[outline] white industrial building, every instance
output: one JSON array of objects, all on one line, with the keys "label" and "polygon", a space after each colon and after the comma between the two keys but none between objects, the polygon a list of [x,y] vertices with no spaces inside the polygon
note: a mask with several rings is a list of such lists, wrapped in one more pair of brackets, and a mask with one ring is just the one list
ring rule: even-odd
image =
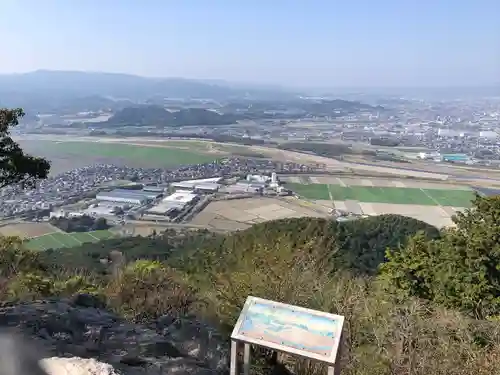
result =
[{"label": "white industrial building", "polygon": [[271,175],[271,181],[269,185],[270,187],[275,189],[279,187],[280,184],[276,173],[274,171]]},{"label": "white industrial building", "polygon": [[451,137],[449,138],[456,137],[463,137],[465,136],[465,132],[464,131],[449,129],[445,129],[441,128],[439,129],[438,130],[438,136],[443,137]]},{"label": "white industrial building", "polygon": [[49,214],[49,218],[58,218],[67,217],[69,213],[63,210],[57,210],[59,211],[50,212]]},{"label": "white industrial building", "polygon": [[117,207],[102,205],[94,205],[84,210],[87,215],[95,217],[96,216],[110,216],[115,214],[115,211],[119,208]]},{"label": "white industrial building", "polygon": [[159,194],[163,194],[167,188],[159,186],[153,186],[147,185],[142,188],[142,191],[147,192],[155,193]]},{"label": "white industrial building", "polygon": [[271,177],[263,175],[254,175],[248,174],[246,178],[247,181],[249,182],[266,183],[270,181],[271,179]]},{"label": "white industrial building", "polygon": [[417,159],[430,160],[442,159],[441,158],[441,154],[438,152],[421,152],[417,154]]},{"label": "white industrial building", "polygon": [[162,201],[166,202],[170,201],[171,202],[176,202],[185,205],[190,203],[195,200],[198,196],[197,194],[182,192],[176,192],[164,198]]},{"label": "white industrial building", "polygon": [[176,192],[171,195],[166,197],[158,204],[148,209],[149,213],[157,214],[166,215],[174,211],[179,211],[183,209],[188,205],[193,203],[199,196],[195,194],[187,192]]},{"label": "white industrial building", "polygon": [[494,139],[498,138],[498,133],[494,131],[480,131],[479,136],[482,138],[490,139]]},{"label": "white industrial building", "polygon": [[200,179],[191,180],[187,180],[183,181],[183,182],[195,184],[206,183],[211,184],[215,184],[220,183],[220,181],[224,178],[220,177],[216,177],[212,178]]},{"label": "white industrial building", "polygon": [[245,182],[238,182],[238,183],[224,187],[221,191],[221,192],[231,194],[241,194],[246,193],[257,194],[261,192],[262,190],[262,186],[258,186],[254,184],[250,184]]},{"label": "white industrial building", "polygon": [[189,180],[178,182],[172,183],[170,187],[181,190],[196,191],[208,193],[212,193],[218,191],[220,187],[219,183],[222,179],[222,177],[218,177],[214,178],[203,179],[193,180]]},{"label": "white industrial building", "polygon": [[209,183],[201,183],[203,184],[198,184],[194,186],[194,190],[198,192],[207,193],[214,193],[218,191],[220,187],[220,185],[219,184]]},{"label": "white industrial building", "polygon": [[153,194],[148,194],[143,192],[131,190],[121,189],[116,189],[109,192],[102,192],[97,194],[96,197],[97,200],[107,202],[112,202],[127,203],[135,205],[142,205],[153,199]]}]

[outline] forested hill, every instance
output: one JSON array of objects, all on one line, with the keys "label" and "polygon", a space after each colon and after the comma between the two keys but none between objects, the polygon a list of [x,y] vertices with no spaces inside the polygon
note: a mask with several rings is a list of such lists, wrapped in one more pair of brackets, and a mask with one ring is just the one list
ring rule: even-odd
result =
[{"label": "forested hill", "polygon": [[107,257],[111,251],[119,249],[129,261],[140,259],[167,260],[193,272],[200,271],[205,267],[217,267],[217,260],[219,256],[230,254],[236,255],[246,252],[250,253],[257,247],[268,247],[285,246],[297,252],[302,251],[306,248],[320,248],[328,254],[333,268],[348,270],[357,274],[372,275],[376,273],[379,265],[384,260],[386,248],[395,248],[406,243],[408,237],[420,231],[424,232],[427,238],[439,238],[439,231],[433,226],[412,218],[395,215],[383,215],[376,217],[370,217],[356,221],[340,222],[317,218],[300,218],[279,220],[257,224],[246,230],[227,235],[215,234],[207,231],[189,232],[180,236],[174,231],[168,231],[153,238],[138,237],[106,240],[97,244],[85,244],[70,251],[64,250],[48,251],[42,254],[50,263],[59,264],[63,258],[65,266],[104,270],[99,259]]},{"label": "forested hill", "polygon": [[106,127],[139,126],[174,127],[181,126],[207,126],[228,125],[236,123],[239,118],[233,115],[221,114],[213,111],[202,109],[192,108],[171,112],[160,106],[152,105],[146,105],[144,106],[135,106],[125,108],[115,113],[108,121],[99,123],[93,126]]}]

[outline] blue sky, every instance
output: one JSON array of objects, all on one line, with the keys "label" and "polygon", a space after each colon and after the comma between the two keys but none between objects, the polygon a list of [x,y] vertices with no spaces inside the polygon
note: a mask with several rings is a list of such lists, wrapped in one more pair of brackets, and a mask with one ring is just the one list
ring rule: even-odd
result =
[{"label": "blue sky", "polygon": [[500,0],[198,0],[0,0],[0,36],[3,44],[0,59],[0,73],[29,71],[39,69],[84,70],[131,73],[140,75],[224,79],[233,81],[278,84],[299,87],[379,87],[481,85],[500,81]]}]

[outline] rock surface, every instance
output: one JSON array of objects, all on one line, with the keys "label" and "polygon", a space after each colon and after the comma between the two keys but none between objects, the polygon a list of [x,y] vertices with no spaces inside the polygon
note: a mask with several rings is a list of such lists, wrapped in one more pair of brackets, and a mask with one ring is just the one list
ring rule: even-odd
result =
[{"label": "rock surface", "polygon": [[47,375],[119,375],[111,365],[100,362],[94,359],[85,359],[76,357],[68,358],[51,357],[51,358],[42,359],[40,362],[42,368],[46,371]]},{"label": "rock surface", "polygon": [[[85,295],[71,300],[46,300],[27,303],[0,306],[0,327],[10,327],[22,332],[31,340],[40,344],[47,352],[46,357],[70,357],[95,358],[100,362],[88,362],[88,366],[102,364],[102,375],[117,373],[127,374],[185,374],[196,375],[228,373],[228,344],[214,328],[192,317],[177,318],[165,316],[147,326],[130,323],[103,309],[95,307]],[[72,363],[63,361],[68,367]],[[106,363],[113,366],[106,368]],[[81,375],[72,373],[68,375]]]}]

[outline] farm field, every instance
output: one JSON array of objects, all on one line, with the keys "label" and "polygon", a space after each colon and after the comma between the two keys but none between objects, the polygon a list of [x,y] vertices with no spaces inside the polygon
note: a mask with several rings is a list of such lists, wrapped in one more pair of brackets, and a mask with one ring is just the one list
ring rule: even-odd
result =
[{"label": "farm field", "polygon": [[326,200],[330,199],[330,197],[328,189],[328,185],[324,184],[311,184],[291,183],[287,183],[286,187],[290,189],[299,195],[303,197],[308,199],[321,200]]},{"label": "farm field", "polygon": [[354,186],[346,186],[323,184],[314,184],[306,185],[295,183],[288,183],[286,186],[299,195],[305,198],[315,200],[326,200],[345,201],[350,200],[371,203],[406,204],[437,206],[469,207],[470,203],[474,196],[472,190],[446,189],[432,189],[418,188],[396,187]]},{"label": "farm field", "polygon": [[19,237],[22,239],[26,239],[34,237],[42,236],[48,234],[60,232],[60,230],[49,223],[25,222],[19,223],[11,223],[5,224],[0,226],[0,235],[5,236],[12,236]]},{"label": "farm field", "polygon": [[54,151],[62,151],[60,152],[82,155],[97,155],[112,158],[124,158],[139,162],[148,162],[159,163],[163,166],[171,166],[176,165],[201,163],[211,161],[215,159],[213,155],[204,154],[201,149],[193,148],[189,150],[177,148],[159,147],[150,146],[144,147],[137,145],[110,143],[88,142],[56,142],[51,146]]},{"label": "farm field", "polygon": [[111,231],[105,230],[99,231],[72,233],[56,232],[43,235],[30,239],[26,241],[26,247],[33,250],[39,251],[48,250],[46,249],[68,248],[78,246],[84,243],[94,243],[114,236]]},{"label": "farm field", "polygon": [[136,167],[166,168],[175,166],[210,162],[220,158],[221,154],[212,152],[206,147],[194,147],[188,144],[183,147],[175,146],[169,147],[165,145],[141,145],[117,143],[108,143],[92,141],[62,141],[58,142],[45,140],[21,140],[20,145],[29,153],[45,157],[52,162],[51,174],[56,174],[76,168],[101,163],[124,164]]},{"label": "farm field", "polygon": [[195,216],[191,221],[192,224],[201,225],[211,228],[230,231],[245,229],[255,224],[267,221],[288,218],[309,216],[310,217],[326,217],[326,212],[314,209],[314,204],[310,207],[295,203],[297,199],[290,197],[292,200],[269,198],[250,198],[216,201],[209,203],[207,207]]}]

